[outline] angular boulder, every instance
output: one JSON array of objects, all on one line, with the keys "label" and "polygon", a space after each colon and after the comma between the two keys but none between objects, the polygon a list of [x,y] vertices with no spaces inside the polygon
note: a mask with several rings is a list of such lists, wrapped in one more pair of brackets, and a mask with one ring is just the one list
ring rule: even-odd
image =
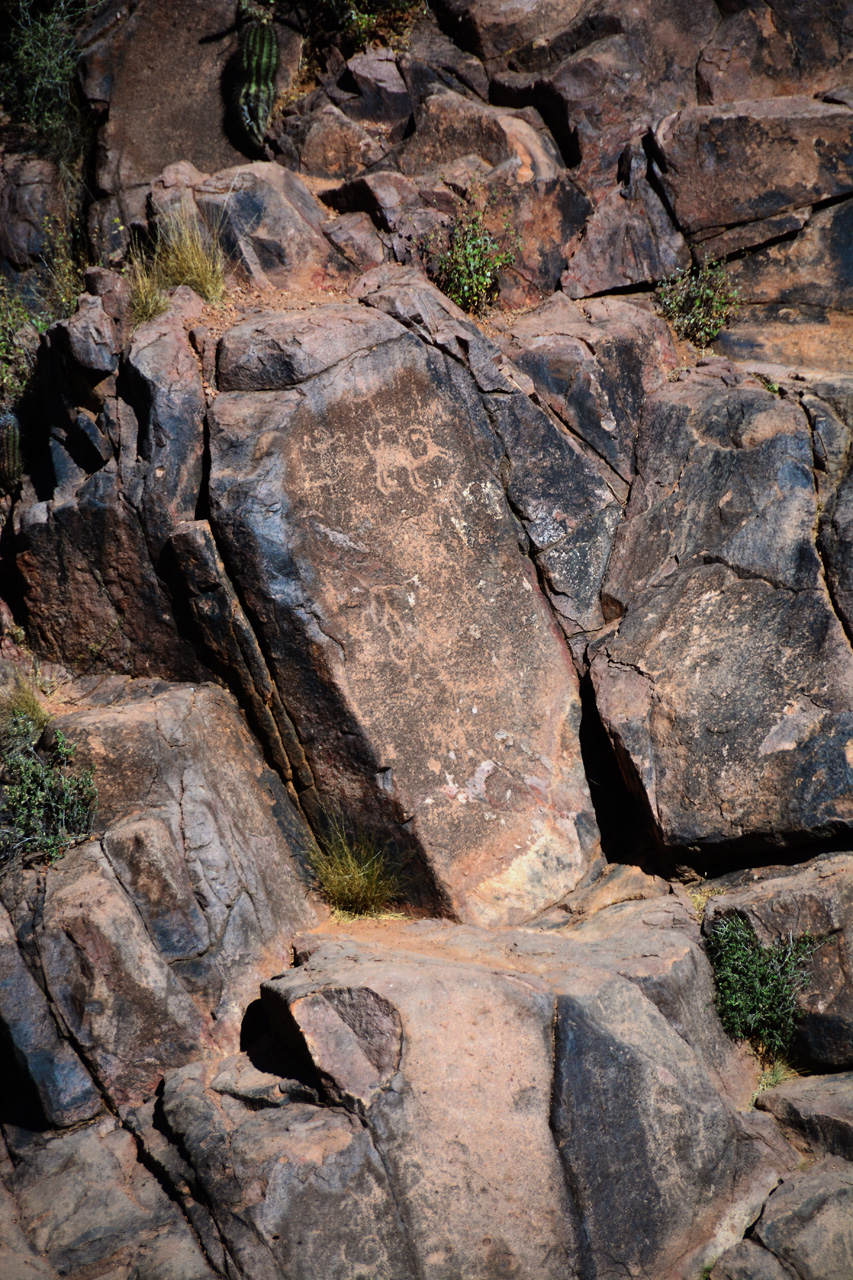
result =
[{"label": "angular boulder", "polygon": [[849,193],[853,188],[853,110],[842,105],[820,102],[806,96],[741,103],[690,107],[665,118],[655,129],[655,142],[659,157],[660,179],[682,229],[688,233],[771,217],[778,213]]},{"label": "angular boulder", "polygon": [[603,588],[603,607],[613,627],[590,647],[597,704],[629,780],[645,798],[664,843],[712,866],[715,848],[731,851],[807,842],[849,829],[851,821],[849,741],[853,730],[853,652],[830,595],[815,540],[817,513],[812,435],[808,417],[796,401],[776,396],[729,366],[712,363],[683,376],[647,402],[637,453],[638,477],[617,535]]},{"label": "angular boulder", "polygon": [[[258,388],[220,392],[211,414],[211,525],[226,564],[239,565],[239,589],[322,797],[384,826],[387,837],[427,861],[426,889],[452,910],[478,920],[524,918],[573,889],[597,854],[597,835],[576,739],[580,707],[571,661],[519,546],[519,533],[501,482],[501,448],[475,382],[464,367],[375,309],[286,313],[270,322],[270,338],[260,336],[266,321],[222,340],[222,384]],[[513,389],[495,372],[490,385]],[[275,356],[263,355],[274,336]]]}]

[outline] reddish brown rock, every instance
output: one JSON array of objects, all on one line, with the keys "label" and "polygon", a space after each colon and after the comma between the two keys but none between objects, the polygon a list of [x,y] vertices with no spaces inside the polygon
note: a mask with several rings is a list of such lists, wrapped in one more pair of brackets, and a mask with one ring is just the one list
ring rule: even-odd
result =
[{"label": "reddish brown rock", "polygon": [[712,36],[720,21],[719,8],[709,0],[666,0],[665,5],[648,0],[627,7],[618,0],[594,0],[579,12],[568,10],[569,22],[543,42],[535,39],[514,54],[512,62],[523,70],[529,68],[528,87],[521,95],[537,104],[560,146],[565,161],[588,189],[605,194],[617,179],[620,157],[627,144],[652,128],[662,115],[696,104],[695,63],[705,42]]},{"label": "reddish brown rock", "polygon": [[[40,982],[90,1070],[115,1107],[135,1106],[154,1092],[164,1071],[212,1052],[236,1047],[243,1013],[263,975],[287,964],[293,931],[317,919],[307,899],[303,859],[311,838],[276,775],[266,768],[231,699],[215,686],[167,686],[114,679],[93,681],[94,701],[57,722],[77,748],[77,764],[93,764],[99,794],[97,838],[71,850],[49,871],[35,922],[29,898],[34,871],[5,884],[4,893],[20,939],[36,931]],[[45,1087],[58,1107],[74,1081],[59,1056]]]},{"label": "reddish brown rock", "polygon": [[[95,20],[91,30],[83,35],[84,55],[83,82],[100,105],[109,104],[99,146],[97,181],[101,192],[113,193],[150,182],[166,165],[187,159],[203,171],[214,172],[243,158],[223,130],[222,78],[228,60],[233,57],[237,44],[233,6],[226,0],[215,0],[199,15],[190,0],[156,0],[151,4],[128,7],[113,5],[107,22]],[[182,84],[181,94],[163,92],[163,87]]]},{"label": "reddish brown rock", "polygon": [[50,252],[52,234],[64,221],[64,208],[59,174],[56,165],[48,159],[0,153],[0,258],[14,273],[37,267]]},{"label": "reddish brown rock", "polygon": [[[383,1090],[350,1095],[344,1105],[361,1114],[383,1160],[396,1196],[405,1206],[413,1257],[440,1259],[449,1273],[474,1263],[487,1270],[495,1257],[537,1279],[591,1267],[609,1278],[631,1266],[650,1275],[692,1276],[717,1251],[736,1239],[792,1158],[765,1123],[754,1127],[729,1109],[668,1017],[680,1018],[663,994],[692,981],[674,958],[688,939],[671,934],[662,949],[655,943],[655,919],[673,924],[679,909],[667,913],[641,903],[650,923],[617,919],[588,938],[570,930],[559,936],[526,931],[497,933],[426,922],[400,929],[393,938],[356,926],[339,938],[308,935],[297,944],[301,963],[294,971],[264,985],[263,997],[273,1028],[295,1064],[299,1053],[315,1064],[323,1081],[376,1080],[381,1054],[403,1036],[399,1068]],[[674,1147],[690,1153],[691,1184],[702,1185],[703,1223],[696,1222],[694,1204],[679,1209],[684,1163],[674,1183],[666,1172]],[[324,1020],[300,1031],[303,1008],[328,1003]],[[492,1102],[487,1124],[468,1096],[485,1090]],[[461,1191],[454,1146],[464,1132],[466,1177]],[[618,1229],[602,1230],[615,1194],[621,1207]],[[381,1021],[358,1015],[361,1008],[384,1010]],[[389,1007],[397,1011],[400,1027],[391,1037]],[[495,1183],[488,1171],[497,1164],[505,1170]],[[483,1032],[498,1024],[505,1029],[493,1037]],[[634,980],[614,976],[611,964]],[[517,1152],[506,1167],[506,1151]]]},{"label": "reddish brown rock", "polygon": [[296,149],[299,159],[299,166],[305,173],[328,177],[349,178],[381,159],[384,152],[378,141],[355,120],[350,119],[335,105],[329,103],[302,117],[290,117],[284,121],[285,136]]},{"label": "reddish brown rock", "polygon": [[806,4],[801,0],[762,1],[732,8],[703,52],[697,66],[697,80],[701,102],[719,103],[739,100],[782,97],[807,91],[818,95],[849,76],[853,52],[853,35],[846,20],[845,0],[826,0],[818,6]]},{"label": "reddish brown rock", "polygon": [[754,1229],[755,1239],[782,1263],[784,1269],[807,1280],[842,1279],[853,1263],[853,1170],[848,1162],[832,1159],[825,1159],[804,1172],[790,1176],[769,1198]]},{"label": "reddish brown rock", "polygon": [[558,0],[516,0],[509,4],[494,0],[439,0],[436,9],[445,26],[459,44],[474,51],[479,57],[488,60],[510,52],[530,39],[547,37],[550,32],[559,30],[583,8],[582,0],[572,0],[567,4]]},{"label": "reddish brown rock", "polygon": [[737,319],[720,334],[714,344],[715,350],[735,361],[780,366],[784,373],[803,370],[832,371],[844,374],[853,366],[853,318],[850,313],[831,310],[822,306],[801,307],[782,304],[743,306]]},{"label": "reddish brown rock", "polygon": [[569,248],[569,263],[561,278],[562,289],[573,299],[623,288],[646,281],[655,282],[691,265],[691,256],[687,244],[674,226],[661,201],[643,177],[633,179],[628,189],[617,189],[604,197]]},{"label": "reddish brown rock", "polygon": [[15,1164],[9,1183],[19,1205],[19,1221],[35,1251],[53,1265],[7,1273],[21,1280],[38,1280],[56,1275],[108,1277],[123,1280],[212,1280],[214,1274],[186,1220],[154,1176],[139,1160],[135,1140],[109,1117],[93,1125],[59,1137],[15,1132],[9,1143]]},{"label": "reddish brown rock", "polygon": [[834,1155],[849,1160],[853,1159],[853,1073],[848,1072],[829,1076],[807,1077],[786,1082],[759,1095],[756,1104],[758,1108],[771,1114],[779,1121],[792,1141],[814,1154]]},{"label": "reddish brown rock", "polygon": [[[781,304],[785,306],[828,309],[842,313],[853,311],[853,269],[849,249],[853,236],[853,200],[847,200],[811,214],[796,237],[768,245],[729,265],[731,284],[738,289],[745,304]],[[778,234],[782,235],[787,228],[779,227]]]},{"label": "reddish brown rock", "polygon": [[660,178],[682,230],[689,233],[763,218],[853,191],[853,112],[849,108],[815,101],[807,96],[736,104],[692,107],[667,117],[655,129],[655,140],[660,156]]}]

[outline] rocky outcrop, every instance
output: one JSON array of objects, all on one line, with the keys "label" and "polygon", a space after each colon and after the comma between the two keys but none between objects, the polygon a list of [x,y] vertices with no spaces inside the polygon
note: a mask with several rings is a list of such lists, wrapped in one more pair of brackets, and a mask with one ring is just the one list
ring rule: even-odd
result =
[{"label": "rocky outcrop", "polygon": [[[94,829],[49,866],[36,848],[7,857],[0,884],[0,1272],[77,1280],[459,1280],[618,1280],[847,1280],[850,1273],[853,783],[853,398],[849,252],[852,29],[842,0],[733,3],[437,0],[399,45],[356,51],[354,35],[307,54],[318,81],[301,94],[299,16],[270,13],[282,53],[278,105],[260,149],[235,131],[228,96],[243,10],[216,2],[203,16],[148,0],[99,8],[81,39],[80,83],[98,138],[89,224],[96,261],[113,264],[175,214],[217,237],[229,256],[228,299],[218,307],[179,287],[159,318],[133,328],[129,280],[105,265],[90,268],[75,312],[48,329],[22,415],[26,474],[0,505],[0,654],[0,749],[7,693],[28,686],[54,717],[37,749],[66,734],[100,792]],[[732,916],[747,922],[758,944],[806,951],[789,1062],[771,1064],[723,1032],[706,940]],[[370,922],[332,916],[317,894],[315,843],[335,820],[371,841],[402,878],[394,915]],[[7,138],[0,182],[0,268],[11,281],[35,278],[58,180],[49,163]],[[466,209],[515,256],[500,272],[497,307],[472,320],[426,278],[431,259]],[[742,310],[708,353],[676,339],[652,290],[674,270],[725,258]]]}]

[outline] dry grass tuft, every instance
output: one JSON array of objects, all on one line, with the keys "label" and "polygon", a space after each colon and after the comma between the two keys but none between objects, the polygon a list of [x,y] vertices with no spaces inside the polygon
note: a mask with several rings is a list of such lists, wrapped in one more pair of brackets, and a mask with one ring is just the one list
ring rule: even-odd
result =
[{"label": "dry grass tuft", "polygon": [[216,235],[207,233],[197,218],[181,211],[174,211],[166,215],[161,223],[153,253],[147,257],[138,246],[131,251],[128,270],[132,294],[131,310],[134,326],[152,319],[167,309],[166,290],[183,285],[189,286],[207,302],[216,304],[222,301],[225,291],[225,257]]},{"label": "dry grass tuft", "polygon": [[375,916],[385,913],[390,905],[401,898],[402,886],[400,878],[390,865],[388,851],[378,844],[374,837],[359,829],[351,830],[340,814],[331,814],[326,817],[326,828],[321,840],[310,852],[308,860],[320,894],[335,911],[348,916]]}]

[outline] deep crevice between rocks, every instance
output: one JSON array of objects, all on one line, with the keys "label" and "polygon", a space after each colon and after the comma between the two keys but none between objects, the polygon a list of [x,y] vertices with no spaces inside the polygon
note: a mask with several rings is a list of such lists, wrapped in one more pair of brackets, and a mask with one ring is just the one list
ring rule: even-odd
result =
[{"label": "deep crevice between rocks", "polygon": [[608,863],[637,865],[648,874],[666,874],[669,870],[648,808],[643,806],[626,780],[615,749],[601,719],[591,676],[588,672],[580,677],[581,719],[579,738],[582,761],[601,837],[602,851]]}]

